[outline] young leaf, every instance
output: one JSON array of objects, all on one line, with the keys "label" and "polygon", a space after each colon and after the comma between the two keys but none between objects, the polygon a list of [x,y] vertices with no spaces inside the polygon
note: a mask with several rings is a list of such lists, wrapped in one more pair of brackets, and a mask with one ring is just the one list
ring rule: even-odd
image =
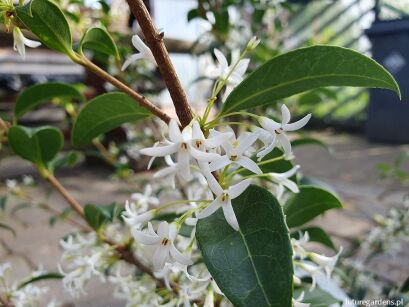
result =
[{"label": "young leaf", "polygon": [[6,205],[7,201],[7,195],[3,196],[0,196],[0,210],[5,210]]},{"label": "young leaf", "polygon": [[300,186],[300,192],[288,200],[284,207],[284,211],[288,227],[297,227],[302,225],[328,210],[335,208],[342,208],[342,204],[338,197],[326,190],[315,186]]},{"label": "young leaf", "polygon": [[[327,307],[339,303],[339,301],[326,292],[323,291],[317,288],[311,292],[309,291],[304,291],[304,298],[302,302],[308,304],[312,307]],[[294,296],[297,297],[301,294],[302,290],[296,290]]]},{"label": "young leaf", "polygon": [[46,0],[33,0],[24,7],[16,7],[17,16],[29,30],[35,34],[46,46],[50,48],[70,56],[74,53],[72,49],[72,37],[69,25],[63,13],[57,5],[50,1]]},{"label": "young leaf", "polygon": [[47,273],[45,274],[44,274],[31,278],[28,280],[20,284],[19,284],[17,288],[19,289],[23,288],[28,285],[35,282],[51,279],[62,279],[64,276],[58,273]]},{"label": "young leaf", "polygon": [[57,82],[46,82],[48,83],[37,84],[29,87],[23,91],[21,93],[17,99],[14,111],[14,116],[18,119],[27,112],[31,110],[41,104],[49,101],[54,98],[58,98],[71,99],[80,101],[84,101],[84,97],[76,88],[69,84]]},{"label": "young leaf", "polygon": [[278,100],[312,89],[330,86],[346,86],[380,88],[393,90],[400,96],[399,87],[392,75],[381,66],[373,60],[353,50],[334,46],[314,46],[298,49],[275,57],[260,67],[251,74],[239,85],[233,91],[228,97],[222,108],[223,114],[251,108],[262,105],[271,104]]},{"label": "young leaf", "polygon": [[318,227],[307,227],[295,232],[291,234],[291,237],[298,239],[299,239],[300,234],[300,230],[302,233],[308,232],[309,238],[311,242],[317,242],[322,244],[334,250],[335,251],[337,251],[335,246],[330,237],[322,228]]},{"label": "young leaf", "polygon": [[105,29],[101,28],[90,28],[85,34],[80,43],[79,48],[81,53],[85,49],[86,49],[101,53],[108,55],[111,55],[118,59],[120,58],[119,52],[115,43],[113,39],[109,33]]},{"label": "young leaf", "polygon": [[47,126],[36,128],[29,128],[21,126],[14,126],[10,128],[8,135],[8,140],[10,145],[14,152],[22,158],[38,165],[44,165],[53,159],[61,149],[63,146],[63,136],[60,130],[56,128]]},{"label": "young leaf", "polygon": [[242,195],[233,200],[233,207],[241,229],[236,231],[227,223],[221,209],[207,218],[199,221],[197,225],[196,235],[200,249],[207,267],[218,285],[234,306],[265,306],[288,307],[292,306],[292,281],[293,277],[292,258],[292,250],[288,231],[280,204],[267,190],[251,185]]},{"label": "young leaf", "polygon": [[122,124],[129,122],[133,122],[142,118],[148,117],[151,114],[147,110],[138,105],[134,100],[125,94],[121,93],[109,93],[97,97],[85,105],[83,109],[80,112],[74,124],[72,134],[72,143],[76,146],[81,146],[91,142],[93,139],[102,134],[120,126]]}]

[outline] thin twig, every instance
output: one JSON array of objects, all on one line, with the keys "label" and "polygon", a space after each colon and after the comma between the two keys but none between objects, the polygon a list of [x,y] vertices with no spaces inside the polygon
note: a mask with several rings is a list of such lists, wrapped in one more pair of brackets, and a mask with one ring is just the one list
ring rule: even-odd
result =
[{"label": "thin twig", "polygon": [[165,122],[168,123],[172,119],[158,107],[156,106],[144,96],[138,93],[122,82],[106,72],[84,56],[82,56],[74,59],[73,60],[77,63],[83,66],[114,86],[128,95],[132,98],[136,100],[141,106],[147,109],[152,113],[157,116]]},{"label": "thin twig", "polygon": [[154,56],[162,76],[169,91],[171,97],[182,128],[188,125],[193,118],[193,115],[185,92],[178,77],[175,69],[172,63],[168,52],[163,40],[164,33],[158,33],[150,15],[143,1],[141,0],[127,0],[129,6],[132,12],[139,24],[146,41]]}]

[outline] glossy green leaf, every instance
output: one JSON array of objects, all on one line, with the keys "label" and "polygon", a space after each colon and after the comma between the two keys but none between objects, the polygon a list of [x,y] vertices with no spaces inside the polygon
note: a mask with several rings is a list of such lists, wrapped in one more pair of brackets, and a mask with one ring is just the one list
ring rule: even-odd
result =
[{"label": "glossy green leaf", "polygon": [[97,97],[86,104],[79,114],[74,124],[72,135],[72,143],[76,146],[81,146],[91,142],[95,138],[102,134],[120,126],[121,125],[128,122],[133,122],[146,117],[150,116],[150,113],[131,98],[125,94],[121,93],[109,93]]},{"label": "glossy green leaf", "polygon": [[73,55],[72,44],[72,37],[69,25],[63,13],[57,5],[51,1],[45,0],[32,0],[30,3],[23,7],[17,7],[16,9],[18,18],[22,21],[24,25],[40,39],[43,44],[50,48],[68,55]]},{"label": "glossy green leaf", "polygon": [[14,116],[18,119],[27,112],[31,110],[41,104],[48,102],[54,98],[70,99],[74,100],[83,101],[85,100],[84,96],[73,86],[69,84],[57,82],[46,82],[48,83],[37,84],[29,87],[23,91],[21,93],[17,99],[14,111]]},{"label": "glossy green leaf", "polygon": [[81,52],[85,49],[91,50],[100,53],[113,56],[118,59],[120,58],[119,52],[117,47],[113,39],[109,33],[105,29],[101,28],[90,28],[85,34],[80,43],[79,47]]},{"label": "glossy green leaf", "polygon": [[390,73],[373,60],[353,50],[334,46],[314,46],[298,49],[275,57],[260,67],[251,74],[239,85],[233,91],[226,100],[222,109],[223,114],[251,108],[262,105],[271,104],[278,100],[312,89],[330,86],[346,86],[380,88],[394,90],[400,97],[400,91],[398,85]]},{"label": "glossy green leaf", "polygon": [[307,227],[294,232],[291,236],[292,237],[298,239],[299,239],[300,233],[300,232],[303,233],[308,232],[309,238],[311,242],[317,242],[322,244],[336,251],[336,248],[330,237],[322,228],[318,227]]},{"label": "glossy green leaf", "polygon": [[0,196],[0,210],[5,210],[6,205],[8,197],[7,196],[7,195],[3,196]]},{"label": "glossy green leaf", "polygon": [[2,229],[8,231],[13,234],[14,237],[16,237],[16,233],[14,229],[8,225],[3,223],[0,223],[0,229]]},{"label": "glossy green leaf", "polygon": [[288,227],[298,227],[308,222],[319,215],[330,209],[337,208],[342,208],[342,204],[338,197],[332,193],[322,188],[314,186],[300,186],[300,192],[292,196],[284,206],[284,210]]},{"label": "glossy green leaf", "polygon": [[64,276],[58,273],[47,273],[45,274],[44,274],[31,278],[28,280],[18,285],[18,289],[24,288],[26,286],[35,282],[53,279],[62,279]]},{"label": "glossy green leaf", "polygon": [[292,250],[287,227],[285,223],[281,206],[271,193],[264,189],[256,186],[250,186],[245,192],[233,201],[233,207],[241,229],[237,232],[227,223],[221,209],[207,218],[200,220],[197,225],[196,237],[206,265],[218,285],[230,301],[236,306],[254,306],[261,307],[265,306],[288,307],[292,306],[292,281],[293,277],[292,258]]},{"label": "glossy green leaf", "polygon": [[47,126],[38,128],[29,128],[21,126],[14,126],[10,128],[8,135],[8,140],[10,145],[14,152],[22,158],[38,165],[45,165],[54,158],[63,146],[63,136],[60,130],[56,128]]}]

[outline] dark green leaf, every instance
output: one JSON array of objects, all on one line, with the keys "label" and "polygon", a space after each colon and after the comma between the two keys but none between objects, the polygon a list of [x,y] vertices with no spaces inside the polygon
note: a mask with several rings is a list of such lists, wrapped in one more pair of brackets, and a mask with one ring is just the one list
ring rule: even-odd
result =
[{"label": "dark green leaf", "polygon": [[251,185],[242,195],[233,200],[233,207],[240,226],[240,231],[235,231],[226,221],[221,209],[206,219],[199,220],[196,232],[198,244],[208,269],[218,285],[230,301],[236,306],[255,306],[260,307],[265,306],[288,307],[292,306],[292,281],[293,277],[292,260],[292,250],[287,227],[285,223],[283,213],[280,205],[273,195],[264,189]]},{"label": "dark green leaf", "polygon": [[199,9],[195,8],[196,9],[192,9],[188,12],[187,17],[187,21],[189,22],[194,19],[200,17],[199,13]]},{"label": "dark green leaf", "polygon": [[45,280],[54,279],[62,279],[64,276],[58,273],[48,273],[44,274],[31,278],[28,280],[18,285],[18,289],[24,288],[26,286],[32,283]]},{"label": "dark green leaf", "polygon": [[260,67],[246,78],[228,97],[222,108],[223,114],[251,108],[262,105],[270,104],[276,101],[311,89],[329,86],[343,86],[366,87],[383,88],[393,90],[400,96],[400,90],[392,75],[380,65],[371,59],[350,49],[332,46],[315,46],[299,49],[277,56]]},{"label": "dark green leaf", "polygon": [[319,215],[330,209],[337,208],[342,208],[342,204],[338,197],[326,190],[319,187],[311,186],[301,186],[298,194],[293,195],[284,206],[284,210],[288,227],[298,227],[308,222]]},{"label": "dark green leaf", "polygon": [[10,128],[8,135],[8,140],[10,145],[14,152],[22,158],[38,165],[44,165],[53,159],[61,149],[63,146],[63,136],[60,130],[56,128],[46,126],[38,128],[29,128],[21,126],[14,126]]},{"label": "dark green leaf", "polygon": [[14,237],[16,237],[16,233],[14,229],[8,225],[1,223],[0,224],[0,228],[3,229],[4,229],[12,233]]},{"label": "dark green leaf", "polygon": [[87,222],[93,229],[97,230],[103,225],[107,222],[108,222],[110,218],[100,207],[90,204],[88,204],[84,206],[84,212],[85,218]]},{"label": "dark green leaf", "polygon": [[400,291],[403,293],[409,292],[409,276],[404,282],[400,288]]},{"label": "dark green leaf", "polygon": [[43,103],[48,102],[54,98],[71,99],[82,101],[84,101],[84,97],[76,88],[69,84],[57,82],[46,82],[48,83],[37,84],[30,87],[21,92],[21,93],[17,99],[14,111],[14,116],[18,119],[27,112],[31,110],[37,106]]},{"label": "dark green leaf", "polygon": [[7,196],[1,196],[0,199],[0,210],[5,210],[6,205],[7,201]]},{"label": "dark green leaf", "polygon": [[323,142],[320,140],[315,138],[309,137],[301,137],[303,138],[296,139],[292,141],[291,142],[292,146],[295,147],[305,145],[317,145],[322,147],[330,151],[329,147]]},{"label": "dark green leaf", "polygon": [[91,142],[95,138],[102,134],[120,126],[120,125],[128,122],[132,122],[150,116],[150,113],[131,98],[125,94],[121,93],[109,93],[97,97],[85,105],[79,114],[74,125],[72,135],[72,143],[76,146],[81,146]]},{"label": "dark green leaf", "polygon": [[55,159],[50,162],[50,168],[51,170],[55,170],[65,166],[72,167],[77,164],[78,161],[80,157],[81,153],[80,153],[76,151],[71,151],[67,153],[65,153],[61,156],[57,156]]},{"label": "dark green leaf", "polygon": [[322,228],[318,227],[306,227],[308,228],[299,229],[301,230],[295,232],[290,236],[299,239],[300,232],[304,233],[308,231],[309,238],[311,242],[317,242],[322,244],[336,251],[336,248],[330,237]]},{"label": "dark green leaf", "polygon": [[105,29],[101,28],[90,28],[85,34],[80,43],[79,47],[81,52],[85,49],[91,50],[100,53],[113,56],[119,60],[120,56],[116,45],[113,39],[109,33]]},{"label": "dark green leaf", "polygon": [[[17,7],[16,9],[18,18],[22,21],[27,28],[31,31],[48,47],[55,50],[70,56],[73,55],[72,44],[72,38],[70,29],[67,21],[64,15],[57,5],[50,1],[46,0],[33,0],[24,7]],[[30,13],[30,8],[31,10],[31,16]]]}]

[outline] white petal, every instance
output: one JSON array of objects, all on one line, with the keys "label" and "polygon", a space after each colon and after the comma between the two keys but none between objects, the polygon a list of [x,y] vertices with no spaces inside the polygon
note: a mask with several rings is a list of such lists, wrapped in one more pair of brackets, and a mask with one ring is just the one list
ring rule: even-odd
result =
[{"label": "white petal", "polygon": [[186,181],[190,180],[191,178],[190,173],[191,175],[190,166],[190,155],[188,150],[182,149],[178,151],[178,155],[177,156],[178,162],[176,167],[177,173],[179,177]]},{"label": "white petal", "polygon": [[234,162],[245,168],[249,170],[254,173],[258,174],[262,174],[262,171],[256,163],[248,157],[243,156]]},{"label": "white petal", "polygon": [[215,136],[209,137],[209,138],[204,140],[204,143],[207,148],[215,148],[220,146],[224,143],[229,141],[228,140],[232,138],[233,134],[234,133],[228,132],[223,132],[225,133],[221,133]]},{"label": "white petal", "polygon": [[175,167],[166,167],[156,172],[153,177],[155,178],[159,178],[167,176],[171,174],[174,174],[176,171]]},{"label": "white petal", "polygon": [[229,188],[228,193],[230,198],[233,199],[237,197],[243,193],[248,187],[251,184],[252,180],[250,179],[246,179],[234,185]]},{"label": "white petal", "polygon": [[189,146],[190,152],[193,157],[199,161],[213,161],[217,160],[222,157],[219,154],[215,153],[210,153],[198,150],[197,149],[190,145]]},{"label": "white petal", "polygon": [[268,154],[274,150],[276,143],[275,138],[274,140],[271,144],[261,151],[257,153],[258,161],[260,161]]},{"label": "white petal", "polygon": [[219,209],[222,205],[222,204],[217,197],[210,205],[200,212],[197,216],[198,219],[202,219],[207,217],[211,215]]},{"label": "white petal", "polygon": [[275,134],[277,129],[281,128],[281,124],[276,122],[273,120],[269,118],[265,117],[261,117],[259,121],[259,122],[262,127],[263,128],[272,134]]},{"label": "white petal", "polygon": [[174,259],[179,263],[183,265],[188,265],[192,264],[191,258],[185,255],[184,255],[177,250],[173,243],[172,243],[170,247],[170,253],[173,258]]},{"label": "white petal", "polygon": [[239,143],[237,147],[231,151],[234,152],[239,155],[243,154],[246,151],[256,142],[260,134],[260,131],[256,131],[258,130],[255,131],[244,136],[240,136],[238,142]]},{"label": "white petal", "polygon": [[136,34],[132,36],[132,43],[137,50],[142,53],[145,54],[151,53],[151,51],[149,48],[142,40],[139,36],[139,35]]},{"label": "white petal", "polygon": [[132,229],[132,234],[136,241],[142,244],[149,245],[155,245],[159,243],[160,243],[161,239],[160,237],[156,235],[152,235],[142,231],[136,229]]},{"label": "white petal", "polygon": [[277,187],[276,191],[276,195],[277,199],[281,199],[282,196],[284,192],[284,186],[281,184],[280,183]]},{"label": "white petal", "polygon": [[37,41],[31,40],[24,37],[23,41],[26,46],[32,48],[36,48],[42,45],[41,44],[41,43]]},{"label": "white petal", "polygon": [[155,251],[155,252],[153,256],[153,264],[155,271],[159,270],[163,268],[167,259],[169,255],[169,249],[166,247],[159,246]]},{"label": "white petal", "polygon": [[[228,67],[228,63],[226,58],[222,52],[218,49],[214,49],[214,53],[217,59],[220,64],[221,68],[221,74],[222,74],[226,71]],[[221,77],[227,77],[222,75]]]},{"label": "white petal", "polygon": [[147,148],[141,149],[140,152],[141,154],[149,156],[159,157],[163,157],[174,153],[177,152],[178,148],[178,144],[170,144],[172,145],[158,146]]},{"label": "white petal", "polygon": [[192,135],[193,139],[204,140],[205,138],[200,126],[200,124],[195,120],[192,125]]},{"label": "white petal", "polygon": [[311,118],[311,114],[309,114],[307,115],[301,119],[293,123],[284,125],[283,128],[286,131],[294,131],[300,129],[306,125],[310,119]]},{"label": "white petal", "polygon": [[25,52],[24,37],[21,31],[18,27],[14,27],[13,31],[14,45],[14,50],[19,52],[18,53],[23,57],[21,58],[25,59]]},{"label": "white petal", "polygon": [[291,144],[286,134],[284,133],[279,133],[281,134],[277,134],[277,137],[284,151],[284,152],[286,159],[289,159],[292,155],[292,151]]},{"label": "white petal", "polygon": [[163,221],[159,224],[158,228],[157,233],[161,238],[168,238],[169,236],[169,226],[168,222],[164,221]]},{"label": "white petal", "polygon": [[140,54],[134,54],[129,57],[123,64],[121,68],[122,71],[126,70],[129,65],[130,65],[136,61],[143,58],[142,54],[138,53]]},{"label": "white petal", "polygon": [[237,231],[239,230],[239,225],[235,214],[231,203],[229,200],[229,203],[222,206],[224,215],[226,220],[233,229]]},{"label": "white petal", "polygon": [[173,242],[176,237],[178,233],[177,226],[175,223],[171,223],[169,226],[169,239]]},{"label": "white petal", "polygon": [[[223,190],[219,183],[210,171],[205,170],[207,171],[203,173],[212,192],[217,195],[221,195],[223,192]],[[201,162],[200,164],[202,164]],[[202,167],[201,168],[202,170]]]},{"label": "white petal", "polygon": [[179,128],[179,126],[176,120],[172,119],[169,124],[169,130],[168,132],[170,140],[175,143],[178,143],[183,141],[182,134]]},{"label": "white petal", "polygon": [[281,181],[289,178],[293,176],[300,168],[300,167],[298,164],[291,169],[290,170],[280,174],[281,173],[273,173],[272,176],[275,179],[279,181]]},{"label": "white petal", "polygon": [[221,169],[228,165],[232,163],[230,159],[225,155],[223,156],[222,156],[218,159],[214,161],[211,162],[209,166],[211,172]]},{"label": "white petal", "polygon": [[291,119],[291,115],[289,110],[288,108],[284,103],[281,107],[282,119],[282,125],[288,124],[289,123]]},{"label": "white petal", "polygon": [[243,76],[245,73],[247,69],[250,62],[250,59],[244,59],[242,60],[241,60],[239,64],[238,64],[236,69],[235,72],[236,73],[241,76]]},{"label": "white petal", "polygon": [[299,189],[297,185],[297,184],[290,180],[286,179],[287,180],[282,181],[282,185],[286,187],[290,190],[295,193],[299,193],[300,190]]},{"label": "white petal", "polygon": [[182,136],[183,142],[187,143],[191,141],[192,139],[192,128],[191,126],[187,126],[183,129],[182,134]]}]

